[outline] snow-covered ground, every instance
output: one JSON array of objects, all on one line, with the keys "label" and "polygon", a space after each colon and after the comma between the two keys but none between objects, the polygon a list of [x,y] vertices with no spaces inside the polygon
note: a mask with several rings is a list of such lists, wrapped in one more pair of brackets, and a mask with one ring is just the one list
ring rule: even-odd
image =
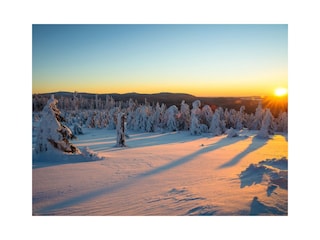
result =
[{"label": "snow-covered ground", "polygon": [[84,135],[79,135],[77,140],[71,142],[84,153],[80,155],[45,153],[33,154],[32,195],[33,215],[112,215],[133,216],[158,215],[162,216],[181,215],[288,215],[288,209],[288,145],[287,134],[276,134],[269,139],[261,139],[256,137],[257,131],[242,130],[238,137],[229,138],[225,135],[214,137],[210,135],[193,136],[187,131],[162,133],[151,133],[129,132],[130,138],[126,139],[127,148],[116,148],[116,130],[90,129],[84,128]]}]

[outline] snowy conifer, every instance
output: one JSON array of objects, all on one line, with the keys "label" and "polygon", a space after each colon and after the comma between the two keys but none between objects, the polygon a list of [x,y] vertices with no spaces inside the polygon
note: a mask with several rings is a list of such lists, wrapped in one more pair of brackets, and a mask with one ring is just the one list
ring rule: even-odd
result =
[{"label": "snowy conifer", "polygon": [[211,107],[209,105],[205,105],[205,107],[204,105],[201,111],[201,117],[202,121],[201,122],[206,125],[207,125],[209,129],[212,120],[213,114]]},{"label": "snowy conifer", "polygon": [[262,107],[261,102],[259,102],[258,107],[256,109],[254,117],[254,120],[251,126],[252,127],[251,130],[257,130],[261,129],[263,117],[264,115],[264,111]]},{"label": "snowy conifer", "polygon": [[119,112],[117,115],[117,128],[116,126],[117,134],[117,141],[116,146],[119,147],[126,147],[125,140],[125,114],[123,112]]},{"label": "snowy conifer", "polygon": [[136,108],[136,105],[134,101],[130,98],[128,103],[127,114],[127,129],[133,130],[134,128],[134,124],[135,112],[134,112]]},{"label": "snowy conifer", "polygon": [[245,112],[245,106],[241,106],[239,111],[237,112],[236,116],[235,127],[237,130],[241,130],[244,126],[244,120],[245,122],[244,114],[245,116],[244,110]]},{"label": "snowy conifer", "polygon": [[288,132],[288,116],[287,112],[284,112],[280,113],[277,119],[278,124],[277,127],[277,131],[284,132]]},{"label": "snowy conifer", "polygon": [[223,125],[220,120],[220,115],[219,111],[216,110],[214,114],[213,115],[210,126],[209,131],[209,132],[213,133],[214,136],[218,136],[222,134],[224,132]]},{"label": "snowy conifer", "polygon": [[161,110],[159,102],[157,102],[155,108],[155,109],[153,113],[154,126],[155,132],[159,127],[160,129],[161,115]]},{"label": "snowy conifer", "polygon": [[107,111],[107,120],[108,126],[106,127],[110,130],[112,130],[116,128],[116,117],[119,109],[115,107],[111,108],[111,109]]},{"label": "snowy conifer", "polygon": [[175,105],[171,105],[167,110],[165,114],[166,115],[165,119],[167,120],[166,125],[167,129],[170,131],[177,131],[178,129],[177,116],[178,112],[179,112],[177,107]]},{"label": "snowy conifer", "polygon": [[201,134],[200,122],[199,119],[201,114],[201,110],[200,108],[201,104],[200,100],[197,100],[192,103],[192,105],[193,107],[191,111],[191,120],[190,131],[192,135],[196,135]]},{"label": "snowy conifer", "polygon": [[274,134],[274,128],[273,121],[273,117],[271,112],[270,109],[266,109],[262,122],[262,124],[261,128],[258,133],[258,137],[263,138],[269,138],[270,133],[271,134]]},{"label": "snowy conifer", "polygon": [[73,109],[76,111],[78,111],[79,103],[78,96],[76,95],[78,95],[76,91],[73,93],[72,103],[73,107]]},{"label": "snowy conifer", "polygon": [[68,141],[75,137],[70,129],[62,123],[64,120],[61,116],[60,112],[56,105],[57,101],[52,94],[52,96],[48,101],[42,112],[42,117],[40,123],[35,150],[37,153],[49,151],[55,149],[62,150],[60,151],[71,153],[77,153],[81,151]]},{"label": "snowy conifer", "polygon": [[188,104],[186,104],[184,100],[181,103],[180,114],[178,116],[178,121],[179,129],[184,130],[189,130],[190,126],[190,117],[191,119],[190,113],[190,109]]}]

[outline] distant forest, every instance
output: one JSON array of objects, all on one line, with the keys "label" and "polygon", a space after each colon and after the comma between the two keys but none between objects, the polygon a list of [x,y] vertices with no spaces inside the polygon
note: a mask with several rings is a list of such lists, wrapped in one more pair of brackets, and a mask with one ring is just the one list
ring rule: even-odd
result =
[{"label": "distant forest", "polygon": [[118,93],[104,94],[83,93],[75,92],[53,92],[55,93],[36,94],[32,94],[32,112],[40,112],[46,104],[51,95],[53,94],[58,101],[58,108],[62,110],[75,110],[75,104],[77,109],[89,110],[90,109],[102,109],[106,108],[107,103],[111,98],[116,102],[127,103],[131,98],[138,103],[136,104],[145,104],[145,102],[149,102],[151,106],[155,106],[157,103],[164,104],[168,107],[173,105],[180,106],[181,102],[184,100],[186,104],[191,105],[196,100],[200,100],[202,106],[209,105],[213,111],[220,107],[224,109],[232,109],[239,111],[242,106],[244,106],[246,113],[250,114],[255,112],[259,103],[261,103],[263,108],[269,108],[273,116],[277,116],[280,112],[288,112],[288,104],[287,99],[276,99],[268,97],[262,98],[257,96],[247,97],[197,97],[189,94],[181,93],[166,93],[166,92],[154,94],[142,94],[136,93],[116,94]]}]

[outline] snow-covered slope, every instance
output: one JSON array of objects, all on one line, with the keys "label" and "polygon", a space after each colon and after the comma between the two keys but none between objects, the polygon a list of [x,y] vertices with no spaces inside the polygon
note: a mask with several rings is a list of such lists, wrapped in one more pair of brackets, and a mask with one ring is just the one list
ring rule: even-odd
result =
[{"label": "snow-covered slope", "polygon": [[[242,130],[237,137],[229,138],[225,135],[215,137],[211,135],[193,136],[188,132],[150,133],[129,132],[130,138],[126,139],[126,148],[116,148],[116,131],[103,129],[84,129],[84,134],[71,142],[82,151],[82,155],[59,154],[51,156],[39,155],[33,157],[33,215],[179,215],[288,215],[288,190],[287,186],[288,172],[287,168],[288,146],[287,136],[282,134],[275,134],[271,139],[261,139],[256,137],[257,131]],[[97,154],[95,158],[87,157],[93,154]],[[83,152],[88,153],[85,157]]]}]

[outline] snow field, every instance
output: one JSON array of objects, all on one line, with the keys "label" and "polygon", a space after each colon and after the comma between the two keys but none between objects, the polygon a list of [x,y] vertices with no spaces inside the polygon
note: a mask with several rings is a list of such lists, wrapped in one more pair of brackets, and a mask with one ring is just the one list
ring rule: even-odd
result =
[{"label": "snow field", "polygon": [[[257,131],[242,130],[238,137],[228,138],[224,135],[215,137],[211,135],[193,136],[187,131],[163,133],[149,133],[129,132],[130,138],[126,139],[127,148],[116,148],[116,131],[101,129],[84,129],[84,135],[79,135],[77,140],[71,142],[82,151],[86,147],[99,157],[92,160],[85,160],[84,156],[73,156],[66,154],[57,155],[56,161],[41,156],[33,161],[33,215],[107,215],[138,216],[155,215],[159,216],[194,215],[287,215],[288,191],[279,187],[267,191],[270,184],[270,179],[267,174],[262,174],[262,180],[246,186],[241,186],[240,174],[248,168],[250,164],[257,164],[263,160],[287,158],[288,152],[288,144],[286,135],[275,135],[269,139],[261,139],[256,137]],[[253,172],[249,177],[256,178]]]}]

